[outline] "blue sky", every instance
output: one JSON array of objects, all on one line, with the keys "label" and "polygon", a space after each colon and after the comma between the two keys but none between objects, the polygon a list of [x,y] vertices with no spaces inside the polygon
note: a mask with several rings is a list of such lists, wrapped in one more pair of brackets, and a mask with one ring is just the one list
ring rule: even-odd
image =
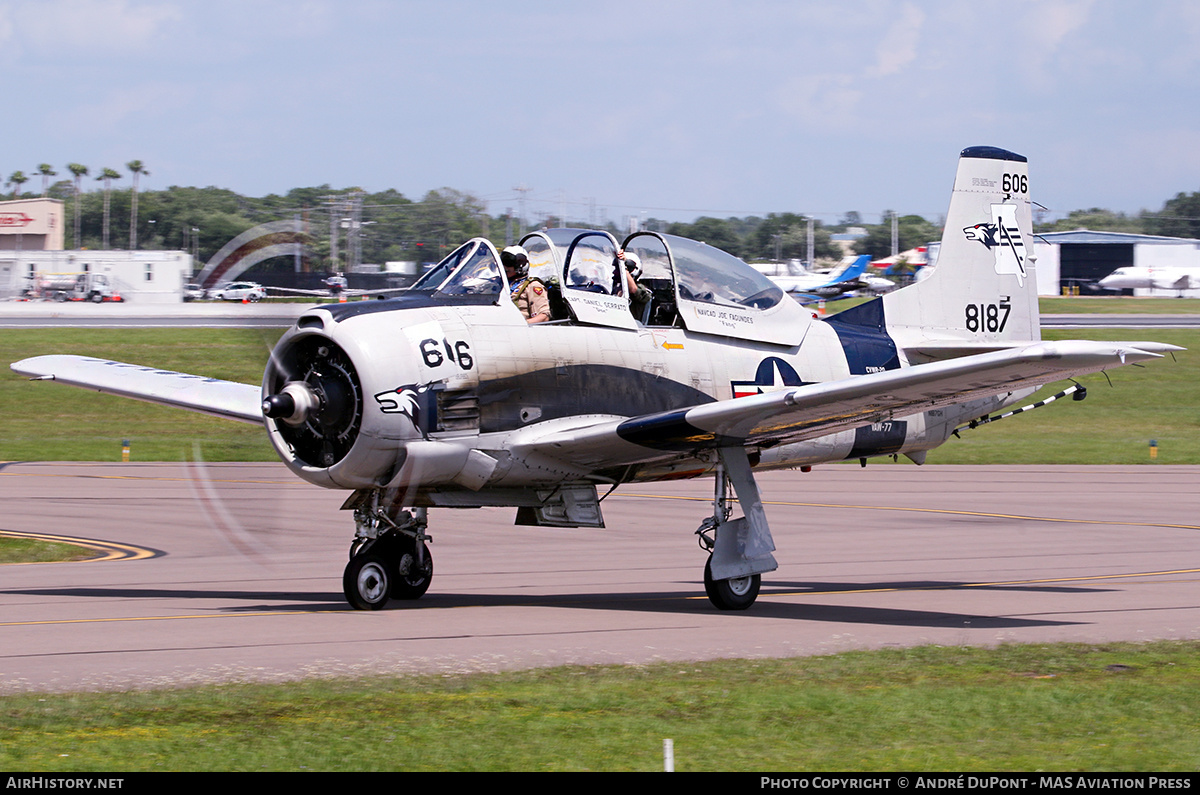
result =
[{"label": "blue sky", "polygon": [[257,196],[310,185],[398,190],[413,199],[443,185],[476,194],[494,215],[518,206],[516,186],[528,186],[529,215],[567,208],[569,217],[588,218],[589,207],[617,222],[629,214],[675,219],[782,212],[810,213],[830,222],[852,209],[874,222],[887,208],[937,219],[946,210],[957,154],[966,145],[998,145],[1029,157],[1033,198],[1059,215],[1092,206],[1133,213],[1200,186],[1200,4],[1181,0],[1138,3],[1077,0],[983,4],[881,0],[826,2],[622,2],[414,2],[297,0],[140,2],[136,0],[0,0],[0,61],[6,88],[0,175],[78,161],[97,172],[140,158],[151,172],[143,186],[214,185]]}]

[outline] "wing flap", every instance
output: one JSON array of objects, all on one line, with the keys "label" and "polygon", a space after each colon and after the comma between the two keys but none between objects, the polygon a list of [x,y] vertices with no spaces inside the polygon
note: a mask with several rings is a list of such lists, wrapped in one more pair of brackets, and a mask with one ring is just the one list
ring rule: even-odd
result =
[{"label": "wing flap", "polygon": [[97,391],[260,425],[263,421],[261,387],[158,369],[144,366],[75,355],[45,355],[22,360],[9,366],[13,371],[36,380],[48,380]]},{"label": "wing flap", "polygon": [[1041,342],[1016,350],[996,351],[763,394],[626,419],[611,419],[588,426],[517,439],[522,454],[541,454],[577,464],[616,466],[651,462],[689,452],[735,445],[771,446],[808,440],[843,430],[980,398],[1160,357],[1169,348],[1155,343],[1120,344],[1084,341]]}]

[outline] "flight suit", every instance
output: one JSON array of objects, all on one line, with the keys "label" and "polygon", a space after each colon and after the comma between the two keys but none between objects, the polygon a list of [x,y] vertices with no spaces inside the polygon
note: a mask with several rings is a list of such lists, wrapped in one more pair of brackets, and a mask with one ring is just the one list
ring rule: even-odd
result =
[{"label": "flight suit", "polygon": [[512,299],[527,320],[539,314],[545,314],[547,320],[552,318],[546,287],[539,279],[528,277],[512,288]]}]

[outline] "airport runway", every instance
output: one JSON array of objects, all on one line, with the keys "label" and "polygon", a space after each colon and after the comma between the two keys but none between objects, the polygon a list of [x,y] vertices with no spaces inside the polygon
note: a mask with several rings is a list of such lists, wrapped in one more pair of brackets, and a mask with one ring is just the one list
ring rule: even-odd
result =
[{"label": "airport runway", "polygon": [[163,686],[229,680],[279,680],[333,674],[487,671],[575,663],[622,663],[822,654],[854,649],[931,644],[1175,639],[1200,637],[1200,467],[972,467],[889,465],[839,465],[760,475],[781,568],[766,577],[758,603],[745,613],[718,613],[705,599],[701,579],[704,558],[691,534],[708,509],[711,481],[623,487],[604,502],[607,530],[514,528],[511,509],[430,512],[436,575],[428,596],[375,613],[351,611],[342,600],[341,575],[352,530],[351,516],[338,510],[344,495],[296,481],[278,464],[225,464],[194,470],[183,464],[18,464],[0,466],[1,531],[81,537],[101,541],[108,561],[0,566],[0,691]]}]

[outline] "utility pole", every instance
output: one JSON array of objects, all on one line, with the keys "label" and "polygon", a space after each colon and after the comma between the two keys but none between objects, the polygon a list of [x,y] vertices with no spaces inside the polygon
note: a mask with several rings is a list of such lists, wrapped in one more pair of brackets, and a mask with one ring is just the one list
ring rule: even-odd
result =
[{"label": "utility pole", "polygon": [[806,220],[807,244],[806,254],[807,258],[806,266],[810,269],[813,267],[813,263],[815,251],[814,222],[814,218],[810,216]]},{"label": "utility pole", "polygon": [[330,267],[336,273],[341,270],[339,266],[338,233],[342,204],[340,197],[330,195],[323,198],[323,202],[329,207],[330,219]]},{"label": "utility pole", "polygon": [[519,206],[518,227],[518,237],[524,236],[524,226],[526,214],[526,194],[533,189],[529,187],[524,183],[514,188],[514,190],[520,193]]}]

